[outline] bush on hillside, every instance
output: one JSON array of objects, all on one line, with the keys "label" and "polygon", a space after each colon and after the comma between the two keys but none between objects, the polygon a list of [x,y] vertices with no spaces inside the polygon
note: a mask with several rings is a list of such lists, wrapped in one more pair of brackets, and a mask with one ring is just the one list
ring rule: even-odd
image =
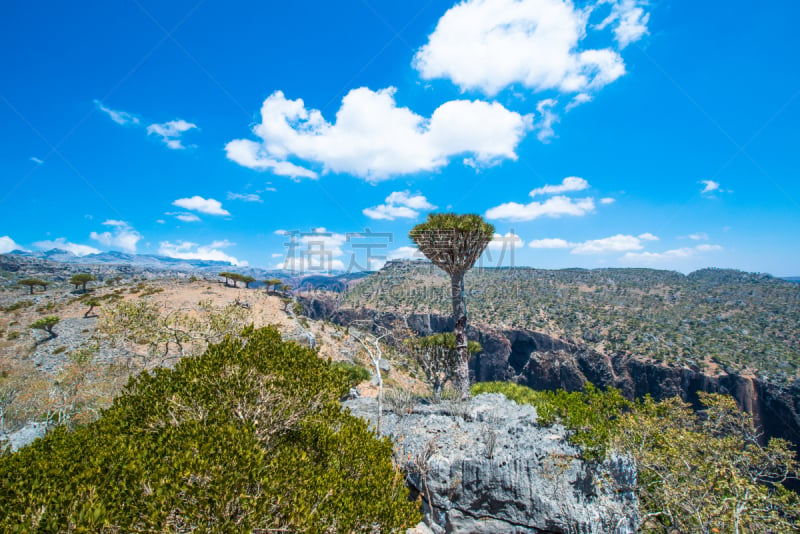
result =
[{"label": "bush on hillside", "polygon": [[378,439],[365,422],[340,410],[337,399],[352,386],[347,372],[320,359],[314,351],[283,341],[275,328],[245,330],[242,340],[227,339],[211,347],[200,357],[182,360],[171,370],[160,368],[132,379],[123,393],[99,420],[70,432],[61,428],[17,453],[0,458],[0,532],[95,532],[112,527],[125,532],[160,531],[224,532],[250,532],[255,528],[310,532],[392,532],[416,523],[421,518],[416,505],[409,501],[403,477],[392,465],[392,445],[388,439]]},{"label": "bush on hillside", "polygon": [[678,397],[657,402],[648,397],[634,402],[625,400],[617,389],[599,390],[588,383],[584,391],[569,393],[565,391],[536,391],[514,384],[494,382],[474,384],[472,393],[502,393],[512,401],[536,405],[540,423],[546,425],[558,422],[574,432],[570,440],[582,447],[587,459],[602,460],[610,450],[632,457],[638,472],[637,488],[643,532],[745,532],[784,533],[797,532],[800,527],[800,496],[784,487],[786,480],[797,476],[798,466],[788,442],[776,438],[762,445],[750,414],[740,411],[731,397],[717,394],[699,394],[704,410],[698,414]]}]

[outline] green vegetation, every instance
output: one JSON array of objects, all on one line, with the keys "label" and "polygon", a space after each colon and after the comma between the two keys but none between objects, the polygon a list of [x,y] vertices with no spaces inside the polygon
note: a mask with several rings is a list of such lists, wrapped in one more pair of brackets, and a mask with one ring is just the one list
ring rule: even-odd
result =
[{"label": "green vegetation", "polygon": [[244,283],[246,288],[249,288],[249,284],[254,282],[257,280],[250,276],[229,272],[222,272],[218,275],[224,278],[226,286],[230,285],[229,281],[233,282],[232,286],[237,287],[238,282]]},{"label": "green vegetation", "polygon": [[17,284],[28,287],[30,294],[34,294],[34,288],[38,286],[46,289],[48,283],[42,280],[34,278],[30,278],[28,279],[24,279],[17,282]]},{"label": "green vegetation", "polygon": [[50,337],[47,339],[53,339],[58,336],[53,330],[56,324],[60,323],[60,317],[56,316],[47,316],[37,320],[30,325],[30,328],[35,329],[42,330],[48,333]]},{"label": "green vegetation", "polygon": [[578,393],[536,391],[510,383],[480,383],[473,386],[473,394],[500,392],[515,402],[536,405],[541,424],[548,425],[558,422],[573,431],[571,441],[582,448],[588,460],[601,460],[613,451],[633,458],[638,474],[637,488],[643,532],[663,533],[680,532],[764,532],[785,533],[796,532],[800,522],[800,499],[797,494],[785,489],[783,484],[788,478],[797,476],[798,465],[787,441],[772,438],[766,445],[760,444],[751,415],[740,411],[730,396],[700,394],[705,410],[695,414],[690,406],[677,398],[656,402],[649,398],[634,402],[625,400],[618,390],[601,391],[591,386]]},{"label": "green vegetation", "polygon": [[[158,303],[140,300],[135,302],[122,301],[112,306],[104,307],[98,327],[101,332],[110,337],[113,342],[127,345],[132,352],[137,353],[144,359],[144,368],[157,357],[162,364],[167,359],[198,355],[205,351],[209,344],[221,342],[226,336],[236,336],[250,321],[248,311],[235,304],[216,306],[209,300],[199,302],[196,307],[190,307],[175,309],[167,309]],[[138,346],[147,350],[144,354],[137,350]]]},{"label": "green vegetation", "polygon": [[77,289],[80,285],[84,294],[87,290],[87,283],[97,280],[96,277],[88,273],[79,273],[72,276],[69,282],[74,285]]},{"label": "green vegetation", "polygon": [[279,286],[283,283],[282,280],[276,278],[273,278],[269,279],[263,280],[263,283],[268,287],[272,286],[272,291],[277,291],[278,286]]},{"label": "green vegetation", "polygon": [[371,372],[363,366],[347,362],[336,362],[332,364],[333,368],[338,370],[343,373],[349,383],[356,385],[371,378]]},{"label": "green vegetation", "polygon": [[91,314],[95,307],[98,307],[102,305],[102,301],[98,299],[94,298],[90,298],[83,301],[84,304],[89,307],[84,314],[84,318],[88,318],[92,316]]},{"label": "green vegetation", "polygon": [[34,302],[30,300],[20,300],[18,301],[3,307],[0,307],[0,311],[7,312],[11,312],[19,310],[28,307],[33,306]]},{"label": "green vegetation", "polygon": [[[405,342],[405,346],[411,359],[422,371],[425,382],[430,386],[435,399],[441,399],[443,388],[449,382],[454,382],[459,364],[459,355],[456,349],[456,339],[454,333],[442,333],[418,338],[408,338]],[[480,343],[469,341],[467,347],[468,352],[471,356],[481,351]]]},{"label": "green vegetation", "polygon": [[[713,371],[714,366],[751,373],[773,382],[786,383],[800,377],[800,285],[764,275],[717,269],[707,269],[685,276],[680,273],[647,269],[549,270],[517,268],[513,269],[472,269],[465,278],[470,320],[495,327],[523,328],[539,331],[607,353],[626,353]],[[342,305],[357,307],[364,306],[388,311],[450,314],[451,300],[448,278],[425,262],[392,263],[383,270],[358,282],[348,290]]]},{"label": "green vegetation", "polygon": [[458,365],[456,369],[457,385],[464,400],[470,396],[468,363],[469,357],[467,338],[467,314],[464,290],[464,275],[475,263],[493,237],[494,227],[486,222],[478,215],[443,214],[429,214],[427,221],[417,225],[410,231],[409,236],[416,244],[420,251],[435,265],[450,276],[452,312],[454,321],[455,349],[458,355]]},{"label": "green vegetation", "polygon": [[414,503],[409,502],[403,476],[391,466],[392,446],[388,439],[377,439],[365,422],[342,412],[336,400],[352,385],[345,373],[320,359],[314,351],[283,342],[275,329],[245,330],[246,342],[230,339],[209,348],[201,357],[181,360],[173,369],[139,374],[98,421],[69,432],[61,427],[20,452],[0,458],[0,529],[6,532],[93,532],[115,528],[124,532],[145,531],[252,532],[255,528],[298,532],[394,532],[415,524],[421,517]]}]

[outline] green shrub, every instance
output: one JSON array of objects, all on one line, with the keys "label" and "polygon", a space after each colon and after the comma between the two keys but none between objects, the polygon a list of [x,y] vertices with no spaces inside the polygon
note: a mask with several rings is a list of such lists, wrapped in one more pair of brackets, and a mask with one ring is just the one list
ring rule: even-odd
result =
[{"label": "green shrub", "polygon": [[60,428],[16,454],[0,458],[0,532],[94,532],[113,527],[125,532],[162,531],[223,532],[250,532],[256,528],[311,532],[392,532],[412,525],[421,518],[415,504],[409,501],[402,474],[393,468],[391,441],[377,438],[364,421],[343,412],[336,400],[350,387],[346,372],[320,359],[314,351],[283,341],[275,328],[244,331],[244,341],[229,338],[197,357],[180,360],[172,370],[160,368],[135,377],[99,420],[70,432]]},{"label": "green shrub", "polygon": [[0,310],[7,312],[16,311],[23,308],[28,307],[33,305],[34,303],[33,301],[25,300],[21,300],[9,305],[4,307],[0,307]]},{"label": "green shrub", "polygon": [[332,364],[332,368],[344,374],[346,382],[350,384],[350,387],[356,386],[362,382],[371,378],[371,372],[363,366],[347,362],[336,362]]},{"label": "green shrub", "polygon": [[697,415],[689,405],[676,397],[658,402],[649,397],[633,402],[625,400],[617,389],[599,390],[590,384],[582,392],[540,391],[509,383],[479,383],[472,387],[472,393],[501,393],[513,401],[535,405],[542,425],[558,422],[573,431],[569,440],[582,447],[586,459],[602,460],[610,449],[632,458],[637,470],[637,492],[640,515],[649,518],[642,525],[642,532],[797,532],[800,524],[800,496],[784,487],[784,482],[797,476],[798,464],[788,442],[774,438],[762,445],[750,414],[740,411],[732,397],[699,393],[705,411]]}]

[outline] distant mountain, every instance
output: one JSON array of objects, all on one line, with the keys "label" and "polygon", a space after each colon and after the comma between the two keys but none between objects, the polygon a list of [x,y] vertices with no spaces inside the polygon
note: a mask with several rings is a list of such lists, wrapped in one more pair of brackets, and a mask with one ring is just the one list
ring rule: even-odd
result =
[{"label": "distant mountain", "polygon": [[796,276],[794,277],[784,277],[783,279],[790,282],[796,283],[800,283],[800,276]]},{"label": "distant mountain", "polygon": [[60,263],[85,264],[137,265],[142,266],[180,269],[232,267],[231,262],[204,260],[195,260],[179,259],[155,255],[125,253],[117,251],[112,251],[79,256],[63,249],[52,249],[50,250],[32,252],[28,251],[14,250],[8,254],[33,258],[44,259]]},{"label": "distant mountain", "polygon": [[258,281],[250,287],[263,287],[263,280],[276,278],[296,289],[307,291],[323,290],[337,292],[342,292],[354,281],[365,277],[369,273],[305,273],[248,266],[234,266],[231,262],[172,258],[163,256],[144,254],[133,254],[115,251],[79,256],[62,249],[53,249],[44,251],[32,251],[15,250],[7,254],[0,254],[0,270],[46,276],[58,272],[65,277],[64,270],[72,272],[87,270],[97,275],[109,275],[148,273],[152,277],[157,277],[160,273],[170,275],[187,276],[192,273],[215,276],[221,271],[229,271],[252,277]]}]

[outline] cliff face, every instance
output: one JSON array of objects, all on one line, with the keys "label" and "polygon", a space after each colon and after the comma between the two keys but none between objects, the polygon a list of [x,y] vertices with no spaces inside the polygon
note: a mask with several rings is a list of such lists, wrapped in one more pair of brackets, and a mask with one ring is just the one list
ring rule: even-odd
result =
[{"label": "cliff face", "polygon": [[[698,392],[723,393],[733,396],[741,408],[753,413],[755,420],[763,428],[765,437],[780,437],[800,446],[800,382],[787,387],[735,374],[708,375],[697,370],[642,359],[624,354],[608,355],[536,332],[524,330],[504,330],[473,324],[469,332],[470,339],[480,342],[484,349],[469,362],[475,381],[510,381],[538,389],[554,389],[579,390],[588,381],[598,386],[619,388],[629,399],[649,394],[657,400],[677,396],[699,408]],[[322,319],[345,325],[357,320],[370,320],[387,327],[399,321],[422,336],[451,330],[453,325],[451,317],[427,314],[412,314],[406,317],[399,314],[368,309],[339,308],[333,303],[319,299],[300,297],[305,313],[313,318]]]},{"label": "cliff face", "polygon": [[[435,532],[543,534],[548,533],[613,534],[633,534],[639,528],[638,503],[635,495],[636,473],[633,463],[626,457],[614,457],[602,463],[584,461],[567,439],[567,433],[562,426],[539,427],[535,407],[515,404],[497,394],[476,396],[467,403],[420,404],[400,413],[384,412],[381,424],[381,432],[393,440],[413,498],[421,494],[426,520]],[[355,415],[374,421],[378,405],[372,398],[359,398],[343,403]]]}]

